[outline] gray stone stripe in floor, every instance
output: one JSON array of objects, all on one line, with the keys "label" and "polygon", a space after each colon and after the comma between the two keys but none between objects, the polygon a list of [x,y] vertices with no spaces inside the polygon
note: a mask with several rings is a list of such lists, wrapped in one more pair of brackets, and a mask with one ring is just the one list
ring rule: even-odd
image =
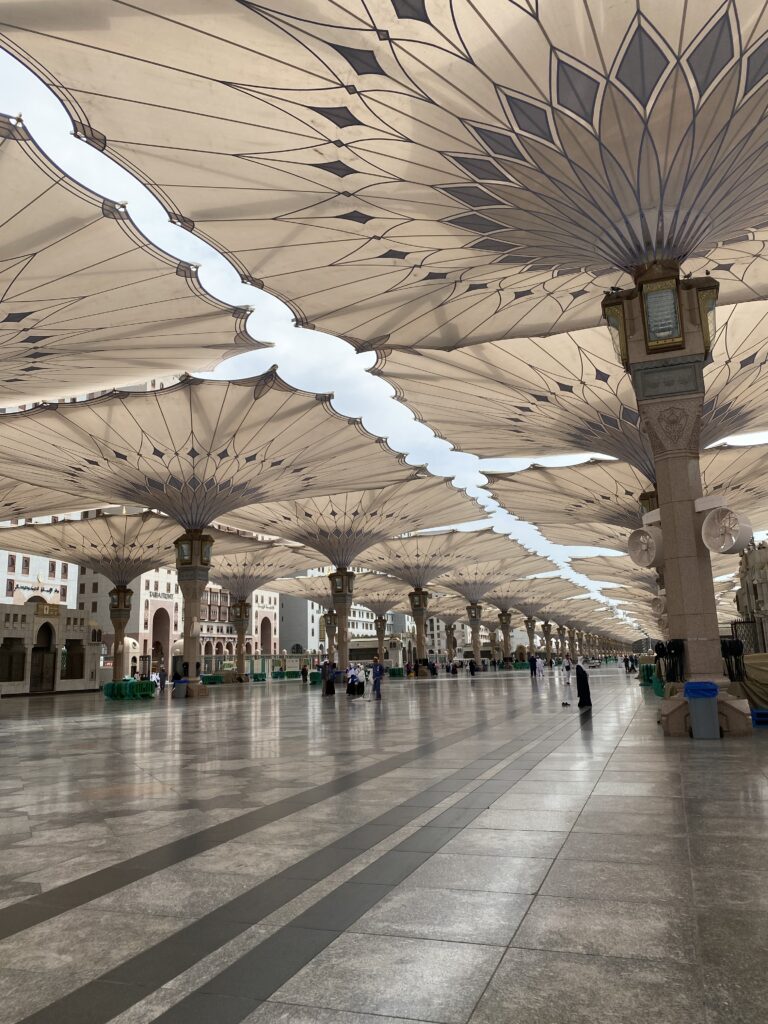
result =
[{"label": "gray stone stripe in floor", "polygon": [[[50,1005],[26,1017],[18,1024],[104,1024],[289,902],[420,815],[426,808],[411,798],[300,861]],[[330,894],[221,973],[222,984],[247,992],[250,1014],[258,1002],[274,992],[324,948],[484,810],[479,808],[463,808],[463,825],[454,827],[442,814]],[[449,795],[445,787],[454,778],[464,784],[539,740],[542,748],[533,752],[532,768],[581,727],[581,719],[562,723],[541,723],[424,789],[420,795],[436,806]],[[455,744],[468,734],[479,735],[521,714],[515,711],[460,732],[458,740],[447,737],[416,749],[425,753],[400,755],[409,761]],[[193,1020],[201,995],[210,993],[210,982],[177,1003],[181,1016],[175,1017],[176,1006],[158,1019],[164,1022]],[[246,1002],[222,994],[227,1016],[234,1024],[248,1015],[242,1010]],[[499,797],[498,789],[492,778],[485,784],[490,786],[486,805]],[[612,701],[612,695],[594,706],[596,710]],[[378,775],[382,763],[372,767]],[[514,785],[515,778],[508,779],[508,788]]]},{"label": "gray stone stripe in floor", "polygon": [[[521,708],[509,713],[457,731],[305,791],[253,810],[179,839],[24,900],[0,910],[0,939],[6,938],[100,897],[107,895],[126,885],[231,841],[257,829],[361,785],[391,771],[477,735],[502,722],[520,716]],[[471,762],[465,770],[475,770],[478,776],[486,769]]]}]

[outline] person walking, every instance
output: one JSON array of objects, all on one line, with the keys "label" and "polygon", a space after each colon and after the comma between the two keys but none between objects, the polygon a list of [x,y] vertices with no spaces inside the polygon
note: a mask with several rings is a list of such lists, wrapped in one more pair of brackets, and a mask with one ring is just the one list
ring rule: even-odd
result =
[{"label": "person walking", "polygon": [[531,651],[528,658],[530,673],[532,681],[536,681],[537,669],[536,658],[535,654]]},{"label": "person walking", "polygon": [[384,668],[376,655],[373,661],[372,673],[373,679],[373,694],[376,700],[381,700],[381,685],[384,674]]},{"label": "person walking", "polygon": [[584,659],[580,659],[576,667],[576,674],[578,705],[579,709],[584,709],[592,707],[589,683],[589,676],[583,664]]},{"label": "person walking", "polygon": [[564,699],[562,702],[562,706],[569,707],[571,702],[572,695],[571,691],[570,680],[572,665],[570,657],[567,653],[563,661],[564,685]]},{"label": "person walking", "polygon": [[168,677],[167,671],[162,665],[158,673],[158,679],[160,692],[161,696],[165,692],[165,688]]},{"label": "person walking", "polygon": [[308,668],[306,664],[301,665],[301,673],[302,683],[306,685],[308,682]]},{"label": "person walking", "polygon": [[544,675],[544,661],[540,653],[536,658],[536,675],[537,679],[543,679]]}]

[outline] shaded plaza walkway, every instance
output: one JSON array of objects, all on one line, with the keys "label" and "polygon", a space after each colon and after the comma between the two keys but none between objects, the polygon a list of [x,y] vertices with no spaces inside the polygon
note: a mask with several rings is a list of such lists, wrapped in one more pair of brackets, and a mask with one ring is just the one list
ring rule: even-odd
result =
[{"label": "shaded plaza walkway", "polygon": [[402,1024],[406,1021],[485,1024],[569,1024],[598,1021],[685,1024],[761,1020],[760,982],[768,957],[762,864],[768,831],[768,736],[709,743],[664,739],[655,723],[656,699],[613,667],[591,672],[593,712],[564,709],[558,674],[533,688],[525,673],[388,684],[382,704],[323,700],[317,691],[285,683],[215,691],[207,702],[106,705],[95,695],[3,701],[0,710],[0,840],[3,850],[0,902],[0,1021],[105,1023]]}]

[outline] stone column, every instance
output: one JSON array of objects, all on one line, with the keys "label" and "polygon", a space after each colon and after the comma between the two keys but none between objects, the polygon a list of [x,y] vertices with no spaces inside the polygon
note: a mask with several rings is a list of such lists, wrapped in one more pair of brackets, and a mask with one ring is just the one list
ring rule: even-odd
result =
[{"label": "stone column", "polygon": [[536,619],[531,617],[526,617],[524,623],[528,636],[529,652],[535,652],[535,631]]},{"label": "stone column", "polygon": [[480,639],[481,617],[482,608],[478,602],[472,602],[466,607],[470,627],[473,658],[479,670],[481,664],[481,646]]},{"label": "stone column", "polygon": [[455,624],[444,623],[446,634],[446,639],[448,658],[452,661],[456,655],[456,647]]},{"label": "stone column", "polygon": [[544,621],[541,628],[545,643],[545,661],[548,666],[552,653],[552,632],[553,628],[552,623],[548,621]]},{"label": "stone column", "polygon": [[335,641],[337,626],[337,617],[336,612],[331,610],[323,614],[326,634],[326,654],[330,664],[335,660]]},{"label": "stone column", "polygon": [[581,658],[585,656],[585,635],[583,631],[577,629],[576,634],[576,638],[578,650],[578,654]]},{"label": "stone column", "polygon": [[502,633],[502,651],[505,668],[510,663],[512,655],[511,652],[511,614],[508,612],[500,612],[498,615],[499,627]]},{"label": "stone column", "polygon": [[426,622],[429,593],[420,587],[416,587],[408,596],[412,615],[414,619],[416,634],[416,647],[417,675],[421,677],[429,677],[429,671],[426,665],[427,661],[426,634]]},{"label": "stone column", "polygon": [[664,545],[664,574],[669,638],[683,640],[685,644],[684,672],[688,679],[721,680],[723,674],[716,606],[710,554],[701,537],[702,518],[695,508],[695,502],[703,493],[699,463],[700,430],[703,400],[703,384],[701,392],[691,397],[639,402],[641,417],[654,453],[660,522]]},{"label": "stone column", "polygon": [[576,630],[572,627],[568,627],[568,651],[572,660],[575,660],[577,655],[576,646]]},{"label": "stone column", "polygon": [[213,539],[200,529],[189,530],[176,541],[176,566],[179,585],[183,598],[183,661],[187,664],[188,678],[195,695],[201,691],[198,666],[200,662],[200,601],[208,583]]},{"label": "stone column", "polygon": [[125,632],[131,613],[131,599],[134,591],[124,585],[118,585],[109,592],[110,604],[109,608],[110,618],[114,633],[113,652],[113,668],[112,677],[113,681],[118,681],[124,678],[125,670],[125,652],[124,648],[125,638]]},{"label": "stone column", "polygon": [[251,604],[245,600],[239,600],[230,606],[230,620],[235,628],[237,638],[236,659],[236,673],[241,676],[245,676],[245,639],[251,615]]},{"label": "stone column", "polygon": [[385,640],[387,624],[387,617],[375,617],[374,624],[377,640],[377,650],[379,661],[382,665],[385,660]]},{"label": "stone column", "polygon": [[329,575],[334,610],[337,616],[337,664],[339,669],[343,671],[349,666],[349,618],[353,602],[354,578],[354,573],[345,567],[340,567]]},{"label": "stone column", "polygon": [[567,644],[567,631],[566,627],[561,625],[557,629],[557,634],[559,645],[559,655],[562,660],[565,657]]}]

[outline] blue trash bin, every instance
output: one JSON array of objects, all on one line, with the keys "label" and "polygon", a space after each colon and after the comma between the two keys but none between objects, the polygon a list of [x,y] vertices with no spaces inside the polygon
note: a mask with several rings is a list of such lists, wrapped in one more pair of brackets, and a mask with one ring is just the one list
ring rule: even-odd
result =
[{"label": "blue trash bin", "polygon": [[690,735],[695,739],[719,739],[721,735],[717,705],[718,687],[712,682],[689,682],[684,685],[684,696],[688,702],[690,723]]}]

